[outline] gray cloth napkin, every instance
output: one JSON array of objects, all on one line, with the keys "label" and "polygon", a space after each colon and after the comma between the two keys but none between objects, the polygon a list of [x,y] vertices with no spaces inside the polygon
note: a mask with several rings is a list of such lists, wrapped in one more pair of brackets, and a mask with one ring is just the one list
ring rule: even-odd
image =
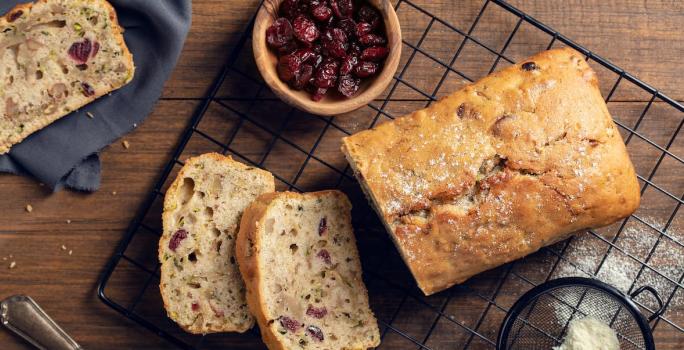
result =
[{"label": "gray cloth napkin", "polygon": [[[93,191],[98,189],[100,184],[100,162],[97,153],[104,147],[130,131],[142,122],[152,110],[162,91],[163,86],[175,65],[184,43],[191,21],[191,0],[109,0],[117,11],[120,23],[125,29],[125,40],[134,57],[136,74],[132,82],[109,96],[105,96],[33,134],[12,148],[8,154],[0,156],[0,171],[31,176],[57,191],[64,186],[83,191]],[[0,13],[5,13],[15,5],[28,0],[1,0]],[[87,112],[91,113],[95,118],[88,118]]]}]

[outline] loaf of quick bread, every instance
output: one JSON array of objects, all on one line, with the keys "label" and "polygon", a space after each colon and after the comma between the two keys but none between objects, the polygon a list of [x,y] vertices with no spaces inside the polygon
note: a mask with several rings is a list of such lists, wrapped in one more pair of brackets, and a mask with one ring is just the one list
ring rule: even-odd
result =
[{"label": "loaf of quick bread", "polygon": [[235,256],[235,245],[241,216],[245,208],[260,194],[274,191],[274,178],[270,173],[235,161],[228,157],[212,153],[188,159],[165,195],[163,218],[163,234],[160,240],[158,253],[161,264],[160,290],[168,316],[189,333],[207,333],[233,331],[244,332],[253,326],[254,320],[248,309],[245,297],[245,285],[240,275]]},{"label": "loaf of quick bread", "polygon": [[247,209],[242,217],[236,250],[240,270],[247,286],[247,298],[250,310],[256,318],[264,341],[270,350],[320,349],[359,350],[375,347],[381,342],[376,319],[369,307],[368,295],[362,279],[361,265],[351,224],[351,206],[346,196],[337,190],[301,194],[288,192],[262,195]]},{"label": "loaf of quick bread", "polygon": [[102,96],[127,84],[133,77],[135,68],[131,54],[125,44],[115,11],[106,0],[40,0],[36,2],[16,6],[0,19],[0,154],[6,153],[15,144],[60,118]]},{"label": "loaf of quick bread", "polygon": [[366,131],[344,138],[342,148],[366,194],[381,218],[422,291],[428,295],[462,282],[476,274],[527,255],[583,229],[608,225],[631,214],[637,208],[640,199],[639,184],[622,139],[601,95],[595,73],[579,53],[567,48],[543,52],[473,83],[424,109]]}]

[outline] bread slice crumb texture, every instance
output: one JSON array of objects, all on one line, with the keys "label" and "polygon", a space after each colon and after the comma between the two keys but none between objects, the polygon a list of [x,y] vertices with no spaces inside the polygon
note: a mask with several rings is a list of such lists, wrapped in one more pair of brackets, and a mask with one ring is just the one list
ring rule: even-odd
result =
[{"label": "bread slice crumb texture", "polygon": [[167,192],[164,202],[163,224],[164,232],[159,244],[159,257],[161,264],[161,277],[160,288],[168,316],[190,333],[206,333],[230,331],[244,332],[253,326],[254,320],[248,310],[245,297],[245,286],[238,269],[234,251],[239,222],[244,209],[260,194],[274,191],[274,180],[270,173],[232,160],[219,154],[211,153],[188,160]]},{"label": "bread slice crumb texture", "polygon": [[115,11],[106,0],[41,0],[36,2],[17,6],[0,19],[0,154],[7,152],[11,146],[21,141],[29,135],[101,96],[119,88],[132,80],[135,69],[131,54],[125,44]]},{"label": "bread slice crumb texture", "polygon": [[362,271],[350,218],[351,206],[346,196],[337,190],[304,194],[290,193],[269,194],[262,196],[247,209],[242,221],[238,241],[237,253],[241,271],[247,284],[249,305],[259,324],[263,338],[269,349],[364,349],[379,346],[380,340],[377,322],[369,306],[367,291],[362,280]]}]

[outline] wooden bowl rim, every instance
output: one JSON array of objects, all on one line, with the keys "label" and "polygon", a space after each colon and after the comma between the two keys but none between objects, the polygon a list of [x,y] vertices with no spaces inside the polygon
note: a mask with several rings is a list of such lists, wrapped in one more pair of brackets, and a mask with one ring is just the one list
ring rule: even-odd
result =
[{"label": "wooden bowl rim", "polygon": [[265,32],[268,26],[273,21],[273,17],[269,11],[273,11],[281,0],[266,0],[258,11],[253,28],[252,43],[254,58],[258,69],[265,82],[278,97],[286,103],[304,111],[314,114],[328,116],[342,114],[363,107],[383,92],[394,78],[401,57],[402,35],[398,18],[390,0],[367,0],[368,3],[375,7],[381,12],[387,33],[390,52],[384,63],[382,72],[367,82],[367,86],[358,94],[349,99],[322,100],[317,102],[312,100],[309,93],[293,90],[278,77],[275,65],[271,61],[271,57],[276,56],[266,45]]}]

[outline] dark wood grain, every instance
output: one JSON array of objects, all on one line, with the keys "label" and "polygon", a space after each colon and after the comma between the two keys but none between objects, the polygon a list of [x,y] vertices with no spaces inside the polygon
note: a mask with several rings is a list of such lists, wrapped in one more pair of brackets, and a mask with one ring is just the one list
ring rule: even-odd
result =
[{"label": "dark wood grain", "polygon": [[[103,175],[101,191],[91,194],[63,191],[53,194],[29,178],[3,174],[0,178],[0,255],[9,259],[0,261],[0,298],[19,293],[30,295],[79,342],[87,349],[166,349],[170,345],[103,305],[95,295],[96,282],[129,223],[161,171],[200,98],[204,94],[255,9],[258,0],[194,0],[192,29],[179,63],[165,89],[164,96],[146,122],[124,139],[131,143],[127,150],[117,141],[102,152]],[[683,2],[670,0],[550,1],[517,0],[512,3],[679,100],[684,99],[684,89],[680,81],[684,41],[680,31],[684,24]],[[338,151],[342,131],[332,127],[322,134],[323,121],[299,113],[292,117],[281,140],[276,140],[273,153],[263,161],[266,166],[290,181],[307,157],[288,143],[309,151],[320,136],[321,142],[297,184],[309,191],[333,186],[339,175],[325,164],[342,169],[346,163]],[[406,80],[439,96],[455,90],[465,82],[451,71],[439,87],[444,68],[425,58],[416,58],[405,74]],[[655,102],[638,131],[648,138],[665,145],[682,117],[663,103]],[[472,33],[488,45],[501,48],[516,20],[491,5]],[[450,0],[415,1],[459,28],[469,28],[483,1],[454,2]],[[619,89],[609,109],[624,125],[633,126],[650,97],[627,85]],[[462,39],[436,23],[420,47],[447,64]],[[421,340],[434,315],[410,299],[400,311],[396,326]],[[233,147],[259,163],[272,135],[253,126],[243,128]],[[109,294],[123,303],[130,302],[145,276],[123,264],[117,271]],[[453,67],[474,78],[486,74],[494,60],[482,52],[482,48],[468,44]],[[516,59],[545,48],[549,38],[530,28],[522,27],[505,53]],[[658,186],[676,195],[684,194],[683,165],[666,157],[653,179]],[[445,313],[472,327],[486,306],[482,300],[464,295],[445,306]],[[221,141],[235,124],[235,114],[214,103],[200,128]],[[444,350],[468,340],[466,332],[441,318],[435,325],[439,336],[430,337],[428,346]],[[398,11],[404,30],[404,39],[415,45],[430,20],[403,3]],[[391,319],[403,297],[392,289],[374,285],[371,297],[379,319]],[[660,152],[635,136],[628,147],[639,173],[648,177]],[[426,105],[423,97],[401,84],[393,97],[420,101],[392,101],[386,109],[395,116]],[[665,218],[674,205],[672,199],[649,189],[640,215]],[[260,348],[259,341],[252,335],[207,337],[207,348]],[[335,120],[339,127],[351,133],[366,128],[375,114],[368,107]],[[141,234],[128,255],[154,266],[156,237]],[[266,125],[277,126],[288,110],[268,100],[251,111]],[[151,319],[165,323],[154,285],[144,296],[136,310]],[[660,325],[656,333],[659,349],[681,349],[684,336],[671,326]],[[233,77],[222,89],[222,97],[253,93],[245,81]],[[480,276],[471,283],[485,293],[492,292],[501,269]],[[201,138],[193,138],[183,157],[221,148]],[[28,349],[26,343],[0,330],[0,349]],[[403,349],[416,348],[390,331],[382,348]],[[491,336],[503,314],[495,311],[488,315],[479,330]],[[390,274],[399,283],[412,284],[400,262]],[[670,150],[679,157],[684,157],[684,140],[679,136]],[[684,214],[678,214],[672,232],[684,232]],[[439,308],[446,299],[444,294],[424,299]],[[684,325],[684,308],[680,307],[669,316]],[[610,73],[599,71],[606,93],[609,89]],[[506,281],[505,289],[515,291],[515,281]],[[474,339],[473,348],[490,348]],[[512,291],[502,303],[510,303],[516,294]],[[16,261],[16,268],[8,270],[9,261]],[[180,331],[169,325],[167,329],[179,335]],[[31,214],[25,211],[27,203],[33,206]],[[404,50],[404,63],[411,50]],[[249,70],[249,55],[243,58]]]}]

